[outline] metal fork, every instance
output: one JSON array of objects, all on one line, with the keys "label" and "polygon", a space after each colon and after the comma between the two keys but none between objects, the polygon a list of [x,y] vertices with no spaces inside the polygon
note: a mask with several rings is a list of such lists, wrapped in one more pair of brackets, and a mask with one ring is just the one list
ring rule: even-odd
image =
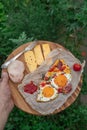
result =
[{"label": "metal fork", "polygon": [[22,51],[15,56],[13,58],[1,65],[1,68],[7,68],[9,64],[13,61],[14,61],[24,53],[34,48],[37,43],[37,40],[36,40],[28,46]]}]

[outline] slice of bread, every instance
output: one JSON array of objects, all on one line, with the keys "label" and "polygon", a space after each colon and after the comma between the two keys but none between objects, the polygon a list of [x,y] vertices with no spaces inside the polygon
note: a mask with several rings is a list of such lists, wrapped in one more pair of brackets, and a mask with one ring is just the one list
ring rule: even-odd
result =
[{"label": "slice of bread", "polygon": [[43,53],[45,60],[46,58],[50,52],[51,51],[50,48],[49,44],[42,44]]},{"label": "slice of bread", "polygon": [[38,65],[41,65],[44,60],[42,52],[41,47],[42,46],[39,45],[35,46],[34,51],[34,52],[36,59],[36,61]]},{"label": "slice of bread", "polygon": [[35,56],[33,52],[34,51],[28,51],[24,53],[24,58],[28,68],[29,68],[29,71],[32,72],[35,70],[36,70],[37,66],[37,64]]}]

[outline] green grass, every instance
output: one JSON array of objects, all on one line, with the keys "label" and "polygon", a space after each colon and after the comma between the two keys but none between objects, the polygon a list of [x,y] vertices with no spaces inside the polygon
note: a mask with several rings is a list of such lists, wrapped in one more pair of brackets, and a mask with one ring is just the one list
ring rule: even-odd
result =
[{"label": "green grass", "polygon": [[20,130],[18,129],[23,130],[45,130],[43,129],[50,130],[68,130],[66,129],[73,130],[78,130],[76,129],[82,130],[82,129],[86,130],[87,128],[87,106],[84,106],[78,103],[79,97],[70,107],[60,113],[54,115],[46,116],[39,116],[31,115],[22,111],[15,107],[9,118],[8,122],[6,126],[6,130],[14,130],[12,129]]}]

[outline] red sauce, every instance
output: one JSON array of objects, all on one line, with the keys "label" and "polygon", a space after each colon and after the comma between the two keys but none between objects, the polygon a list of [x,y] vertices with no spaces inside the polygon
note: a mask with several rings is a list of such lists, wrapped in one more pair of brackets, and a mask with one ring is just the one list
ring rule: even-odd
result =
[{"label": "red sauce", "polygon": [[32,94],[37,91],[37,87],[33,82],[32,80],[30,83],[24,86],[24,92]]}]

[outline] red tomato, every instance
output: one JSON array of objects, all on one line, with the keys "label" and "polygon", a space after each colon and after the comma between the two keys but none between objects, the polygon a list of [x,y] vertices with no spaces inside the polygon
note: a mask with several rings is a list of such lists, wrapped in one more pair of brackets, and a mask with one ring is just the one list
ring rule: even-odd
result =
[{"label": "red tomato", "polygon": [[80,71],[82,67],[79,63],[75,63],[73,66],[73,70],[78,71]]},{"label": "red tomato", "polygon": [[58,88],[58,93],[62,93],[63,92],[63,88]]},{"label": "red tomato", "polygon": [[55,67],[56,66],[54,66],[50,68],[49,71],[50,72],[54,71]]},{"label": "red tomato", "polygon": [[46,84],[46,82],[43,82],[40,84],[43,88]]}]

